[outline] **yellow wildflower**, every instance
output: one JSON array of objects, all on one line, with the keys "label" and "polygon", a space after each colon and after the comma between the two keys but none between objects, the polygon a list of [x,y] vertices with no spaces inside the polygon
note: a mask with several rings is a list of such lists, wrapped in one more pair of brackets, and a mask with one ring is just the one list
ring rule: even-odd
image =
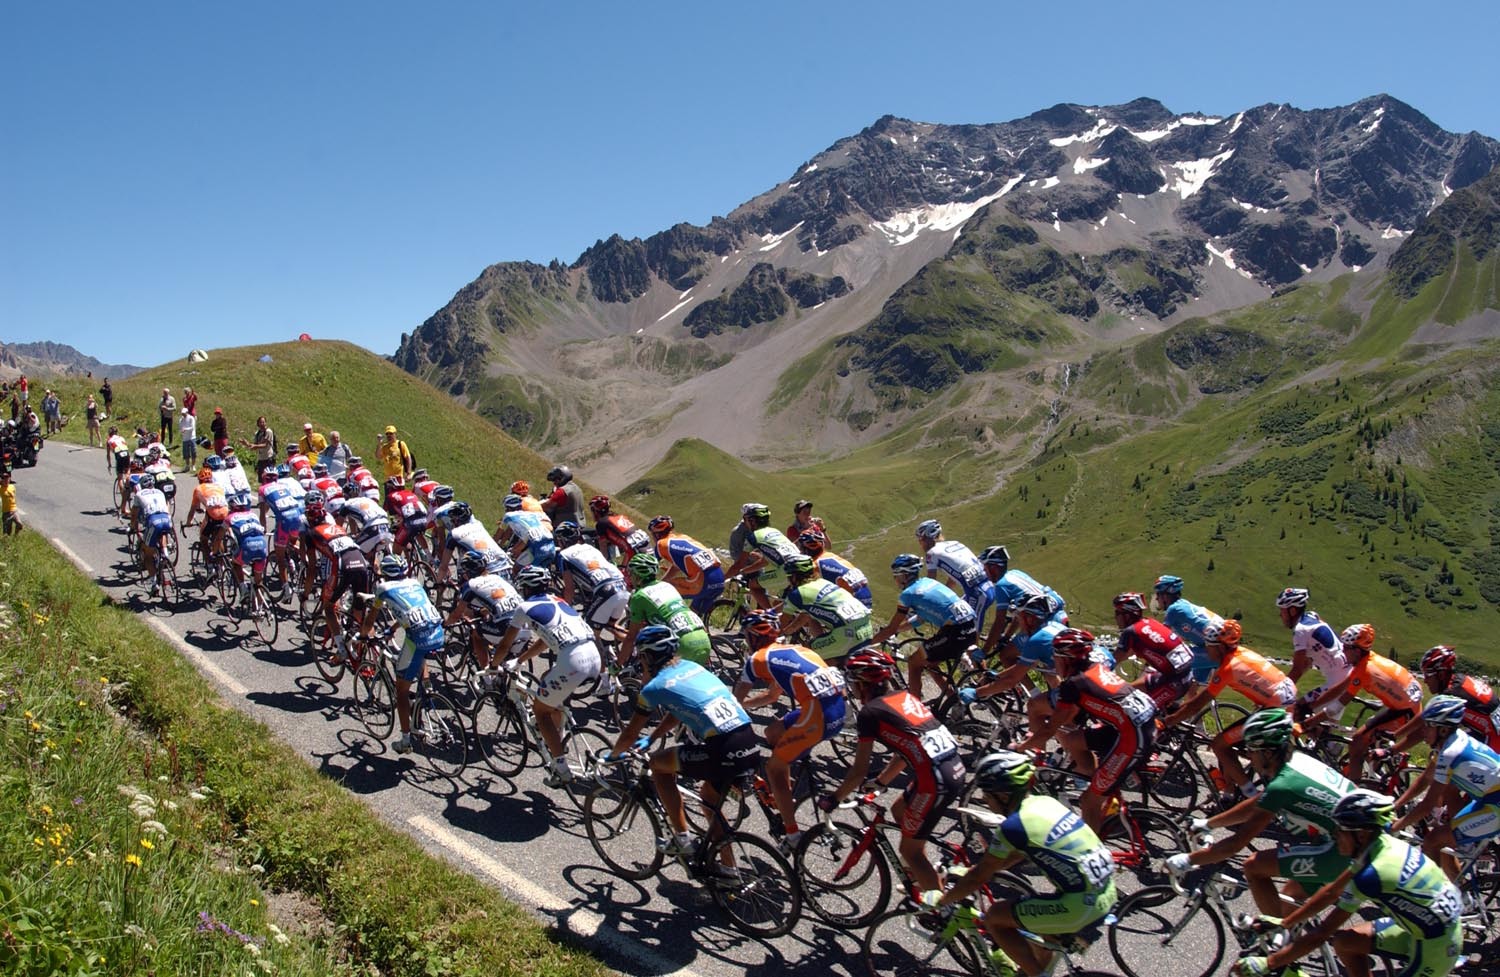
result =
[{"label": "yellow wildflower", "polygon": [[154,843],[149,840],[144,838],[140,840],[140,846],[148,850],[154,849]]},{"label": "yellow wildflower", "polygon": [[124,859],[125,863],[135,866],[139,866],[143,863],[138,855],[132,853],[126,855]]},{"label": "yellow wildflower", "polygon": [[109,679],[105,676],[100,676],[99,681],[102,684],[109,684]]},{"label": "yellow wildflower", "polygon": [[259,906],[260,904],[258,900],[253,898],[249,900],[251,906]]},{"label": "yellow wildflower", "polygon": [[35,718],[33,714],[30,710],[26,710],[23,714],[24,718],[28,720]]}]

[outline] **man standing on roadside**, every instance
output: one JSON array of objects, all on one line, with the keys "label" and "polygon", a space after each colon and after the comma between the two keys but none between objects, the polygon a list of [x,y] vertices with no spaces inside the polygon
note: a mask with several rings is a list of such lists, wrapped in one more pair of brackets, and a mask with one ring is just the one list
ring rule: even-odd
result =
[{"label": "man standing on roadside", "polygon": [[227,420],[224,415],[221,407],[215,407],[214,416],[211,422],[211,431],[213,435],[215,453],[222,454],[224,448],[229,445],[229,437],[227,427]]},{"label": "man standing on roadside", "polygon": [[322,434],[314,431],[312,423],[304,423],[303,434],[298,443],[302,454],[315,461],[327,446],[327,440]]},{"label": "man standing on roadside", "polygon": [[104,403],[104,411],[107,417],[113,417],[112,403],[113,399],[113,390],[109,378],[106,376],[99,391]]},{"label": "man standing on roadside", "polygon": [[179,431],[183,456],[183,472],[191,471],[195,467],[197,456],[196,427],[196,417],[184,406],[180,411]]},{"label": "man standing on roadside", "polygon": [[60,402],[54,390],[48,389],[45,393],[42,403],[46,432],[50,435],[60,430],[62,426],[60,411]]},{"label": "man standing on roadside", "polygon": [[177,407],[176,402],[169,389],[163,387],[159,404],[159,439],[170,447],[175,424]]},{"label": "man standing on roadside", "polygon": [[263,415],[257,418],[257,428],[253,441],[246,441],[241,439],[242,446],[251,447],[256,451],[256,470],[257,478],[266,469],[276,464],[276,441],[273,431],[267,426],[267,418]]},{"label": "man standing on roadside", "polygon": [[349,460],[353,455],[348,445],[342,442],[340,432],[336,430],[331,430],[329,436],[329,443],[320,456],[319,461],[328,467],[330,477],[342,481],[346,476],[349,465]]},{"label": "man standing on roadside", "polygon": [[385,429],[377,452],[386,479],[399,475],[409,480],[414,467],[411,454],[405,441],[398,439],[396,426],[388,425]]}]

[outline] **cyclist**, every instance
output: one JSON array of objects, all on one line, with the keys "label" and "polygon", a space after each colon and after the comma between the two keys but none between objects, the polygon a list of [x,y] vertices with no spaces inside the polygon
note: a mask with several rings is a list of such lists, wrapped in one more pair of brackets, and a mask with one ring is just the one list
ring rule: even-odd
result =
[{"label": "cyclist", "polygon": [[787,635],[805,631],[813,636],[809,647],[829,660],[835,662],[870,643],[873,635],[869,609],[852,594],[835,584],[819,577],[817,565],[811,557],[802,555],[789,560],[785,566],[791,586],[784,591],[780,633]]},{"label": "cyclist", "polygon": [[[1090,777],[1090,785],[1080,802],[1083,821],[1096,831],[1101,831],[1108,798],[1116,794],[1123,779],[1149,757],[1156,739],[1156,709],[1152,699],[1117,676],[1104,661],[1094,661],[1094,636],[1086,630],[1067,628],[1053,638],[1053,656],[1061,682],[1051,695],[1034,697],[1029,704],[1031,734],[1015,747],[1020,752],[1043,750],[1054,736],[1070,755],[1079,774]],[[1074,722],[1088,717],[1099,723],[1082,729]]]},{"label": "cyclist", "polygon": [[[1293,663],[1288,676],[1295,685],[1310,666],[1323,675],[1323,683],[1302,696],[1310,702],[1319,698],[1327,688],[1343,680],[1351,669],[1337,635],[1316,613],[1308,609],[1309,593],[1305,588],[1286,588],[1279,595],[1276,601],[1282,624],[1292,631]],[[1325,705],[1319,718],[1335,722],[1342,713],[1343,703],[1335,698]]]},{"label": "cyclist", "polygon": [[351,456],[348,460],[348,468],[344,482],[346,494],[350,497],[360,496],[377,502],[381,501],[381,486],[375,476],[364,466],[362,456]]},{"label": "cyclist", "polygon": [[303,499],[305,494],[298,483],[290,477],[290,468],[283,465],[274,470],[268,468],[262,474],[260,513],[262,518],[270,511],[275,521],[275,531],[272,541],[272,551],[277,564],[283,587],[286,583],[288,572],[287,554],[289,542],[300,532],[303,519]]},{"label": "cyclist", "polygon": [[[1264,789],[1228,809],[1193,824],[1197,830],[1232,828],[1231,833],[1198,850],[1171,856],[1166,867],[1179,876],[1191,867],[1225,862],[1263,836],[1274,820],[1279,819],[1289,835],[1274,848],[1257,851],[1244,862],[1243,870],[1251,896],[1260,912],[1277,917],[1307,899],[1308,895],[1338,878],[1350,863],[1335,847],[1334,806],[1356,786],[1324,763],[1296,749],[1296,727],[1291,714],[1281,707],[1256,711],[1244,723],[1244,743],[1252,766]],[[1287,902],[1277,890],[1275,879],[1286,879]]]},{"label": "cyclist", "polygon": [[521,507],[521,496],[512,494],[506,496],[503,501],[505,512],[495,534],[502,546],[508,546],[508,555],[517,567],[531,566],[550,567],[556,562],[557,554],[552,525],[542,514],[524,511]]},{"label": "cyclist", "polygon": [[[518,495],[522,501],[521,507],[523,511],[532,512],[545,516],[546,514],[542,506],[541,501],[531,495],[531,488],[528,482],[524,480],[515,480],[509,488],[509,494]],[[420,469],[421,474],[426,475],[426,469]]]},{"label": "cyclist", "polygon": [[399,475],[386,480],[384,508],[395,527],[393,545],[397,554],[406,554],[413,539],[427,532],[431,524],[428,508],[413,490],[407,488]]},{"label": "cyclist", "polygon": [[[687,742],[659,749],[649,758],[652,778],[674,834],[669,850],[674,854],[693,852],[696,843],[689,833],[678,783],[679,776],[702,781],[701,794],[706,809],[715,809],[726,787],[758,767],[762,751],[748,715],[723,682],[699,665],[677,656],[678,637],[666,627],[653,625],[640,631],[636,641],[645,682],[634,705],[634,713],[617,738],[613,751],[618,754],[631,745],[644,751],[651,740],[664,737],[681,724],[691,736]],[[648,737],[641,735],[654,709],[663,708],[669,714]]]},{"label": "cyclist", "polygon": [[611,499],[605,495],[599,495],[589,499],[589,508],[595,519],[595,529],[600,549],[616,562],[623,562],[629,555],[653,552],[652,538],[647,532],[635,526],[632,520],[621,514],[611,514]]},{"label": "cyclist", "polygon": [[1215,666],[1209,657],[1204,636],[1209,625],[1223,623],[1223,617],[1204,607],[1192,603],[1182,596],[1184,581],[1178,576],[1165,574],[1158,577],[1154,584],[1154,598],[1158,609],[1164,612],[1163,623],[1177,633],[1193,650],[1195,656],[1192,673],[1193,682],[1206,683]]},{"label": "cyclist", "polygon": [[435,575],[438,581],[447,581],[449,567],[455,551],[477,552],[484,556],[491,571],[508,574],[513,566],[510,558],[478,520],[473,519],[472,509],[464,501],[453,501],[437,507],[433,512],[434,521],[444,528],[441,559]]},{"label": "cyclist", "polygon": [[[764,611],[751,611],[742,620],[741,634],[750,651],[733,694],[748,711],[774,704],[784,693],[796,704],[792,710],[767,725],[764,736],[773,753],[766,765],[766,774],[782,823],[785,849],[794,850],[802,835],[796,820],[789,767],[820,743],[841,733],[846,713],[845,684],[840,670],[830,667],[817,653],[801,646],[780,641],[776,614]],[[752,696],[753,689],[764,689]]]},{"label": "cyclist", "polygon": [[377,559],[377,551],[390,549],[393,539],[388,515],[379,503],[361,495],[341,500],[339,507],[335,508],[331,499],[325,506],[341,519],[346,529],[353,534],[358,545],[372,563]]},{"label": "cyclist", "polygon": [[1115,863],[1111,852],[1078,814],[1054,797],[1033,791],[1036,767],[1030,757],[1002,749],[979,759],[973,777],[982,804],[1005,819],[995,829],[994,838],[984,858],[948,891],[927,890],[918,897],[922,905],[941,908],[969,898],[997,873],[1029,860],[1053,885],[1054,893],[1029,895],[1011,902],[995,902],[985,914],[982,924],[1004,954],[1028,977],[1040,977],[1051,972],[1051,953],[1034,945],[1021,933],[1068,935],[1080,932],[1103,919],[1116,904]]},{"label": "cyclist", "polygon": [[[252,512],[250,500],[238,496],[231,506],[226,533],[242,603],[248,603],[254,587],[262,584],[269,550],[264,524],[258,514]],[[251,580],[246,584],[243,571],[247,566],[250,570]]]},{"label": "cyclist", "polygon": [[1333,702],[1369,690],[1383,706],[1365,721],[1352,735],[1343,773],[1357,782],[1362,775],[1365,757],[1377,732],[1391,732],[1417,715],[1421,702],[1421,686],[1406,669],[1393,661],[1374,652],[1375,630],[1371,624],[1362,623],[1348,626],[1339,637],[1352,668],[1350,674],[1327,690],[1322,696],[1307,703],[1304,709],[1311,714]]},{"label": "cyclist", "polygon": [[823,579],[836,584],[859,600],[866,608],[873,609],[873,599],[865,573],[845,558],[827,550],[828,541],[822,529],[814,527],[802,532],[796,539],[801,552],[815,561],[820,575]]},{"label": "cyclist", "polygon": [[1467,702],[1452,695],[1437,695],[1427,702],[1419,718],[1397,744],[1399,749],[1420,737],[1432,750],[1424,773],[1396,800],[1399,809],[1422,793],[1422,799],[1395,823],[1394,831],[1418,822],[1440,809],[1444,814],[1432,819],[1423,836],[1422,851],[1442,865],[1449,878],[1458,881],[1460,858],[1468,859],[1482,846],[1500,834],[1500,755],[1462,729]]},{"label": "cyclist", "polygon": [[[1060,627],[1066,627],[1068,623],[1065,601],[1055,590],[1040,583],[1023,571],[1010,567],[1008,550],[1002,545],[986,547],[980,556],[987,580],[991,586],[991,600],[997,614],[995,622],[986,633],[984,648],[986,658],[1005,642],[1013,638],[1020,625],[1016,617],[1017,610],[1032,597],[1043,595],[1048,599],[1050,610],[1049,617],[1055,618]],[[982,625],[983,619],[976,607],[976,614]],[[1001,614],[1007,618],[1002,626]]]},{"label": "cyclist", "polygon": [[329,465],[319,463],[314,466],[314,474],[312,487],[323,493],[326,501],[341,500],[345,498],[343,487],[339,480],[331,475]]},{"label": "cyclist", "polygon": [[619,625],[626,615],[630,593],[621,570],[593,545],[583,542],[582,529],[576,523],[562,522],[555,528],[554,538],[558,551],[554,562],[563,583],[563,599],[570,604],[581,604],[583,617],[597,637],[607,629],[617,637],[623,633]]},{"label": "cyclist", "polygon": [[364,625],[365,595],[373,590],[372,568],[354,540],[326,512],[324,498],[320,492],[310,490],[304,498],[304,527],[300,535],[302,557],[309,569],[304,578],[303,599],[310,596],[317,581],[313,567],[320,567],[323,573],[320,596],[327,633],[333,636],[335,646],[340,656],[348,654],[336,610],[338,600],[346,591],[352,593],[356,618]]},{"label": "cyclist", "polygon": [[[474,551],[467,551],[458,558],[458,574],[465,581],[460,588],[452,610],[444,621],[445,627],[451,627],[462,619],[476,622],[470,633],[470,646],[476,662],[483,671],[491,668],[491,649],[502,640],[522,602],[521,594],[507,577],[492,571],[483,555]],[[517,631],[517,642],[530,643],[530,630],[524,628]],[[487,688],[493,680],[493,675],[481,675],[481,681]]]},{"label": "cyclist", "polygon": [[586,511],[583,492],[574,480],[572,470],[567,465],[558,465],[550,469],[546,475],[547,480],[553,484],[554,490],[540,503],[544,512],[554,524],[565,521],[571,521],[580,524]]},{"label": "cyclist", "polygon": [[1141,593],[1125,592],[1114,596],[1113,603],[1115,620],[1120,632],[1115,654],[1117,659],[1135,656],[1144,664],[1145,672],[1131,684],[1147,693],[1162,713],[1179,701],[1192,684],[1191,671],[1193,652],[1174,631],[1159,622],[1145,616],[1146,600]]},{"label": "cyclist", "polygon": [[[1407,960],[1400,977],[1444,977],[1455,968],[1462,950],[1461,894],[1436,865],[1410,844],[1386,832],[1393,819],[1392,798],[1359,788],[1340,799],[1333,810],[1339,852],[1353,861],[1351,867],[1278,923],[1290,933],[1332,907],[1328,914],[1268,956],[1242,958],[1234,970],[1242,977],[1258,977],[1282,969],[1330,940],[1345,973],[1353,977],[1370,977],[1372,953],[1389,953]],[[1344,930],[1340,928],[1366,900],[1389,914]]]},{"label": "cyclist", "polygon": [[150,594],[154,596],[160,591],[157,576],[157,560],[162,536],[171,532],[171,517],[165,495],[156,487],[154,476],[143,474],[132,497],[130,524],[131,531],[141,533],[140,550],[147,575],[151,578]]},{"label": "cyclist", "polygon": [[113,471],[117,488],[121,486],[125,475],[129,467],[130,453],[127,440],[119,433],[118,426],[111,425],[105,442],[106,460],[107,471]]},{"label": "cyclist", "polygon": [[[392,746],[397,754],[410,752],[412,748],[410,691],[412,683],[425,676],[427,657],[443,648],[445,631],[439,614],[423,585],[409,576],[406,560],[392,554],[386,554],[379,561],[381,580],[375,587],[371,610],[389,609],[404,633],[400,656],[394,665],[397,714],[402,734]],[[367,613],[360,629],[361,637],[368,637],[379,614]]]},{"label": "cyclist", "polygon": [[941,888],[940,876],[926,855],[925,844],[941,818],[962,793],[967,775],[954,736],[917,697],[904,690],[893,690],[891,680],[896,664],[891,656],[878,648],[867,648],[848,656],[843,669],[861,705],[856,721],[858,744],[850,769],[839,787],[818,801],[820,809],[829,812],[864,783],[876,742],[896,753],[877,778],[881,784],[888,784],[909,767],[912,775],[902,797],[892,805],[891,812],[902,833],[898,851],[918,891]]},{"label": "cyclist", "polygon": [[890,621],[872,636],[872,642],[884,642],[900,631],[912,617],[937,629],[907,661],[908,685],[918,699],[922,698],[923,674],[929,662],[940,663],[956,660],[971,647],[976,636],[974,611],[966,601],[937,580],[922,576],[923,561],[916,554],[905,553],[897,556],[891,564],[892,574],[901,591],[896,609]]},{"label": "cyclist", "polygon": [[285,464],[292,469],[293,476],[302,486],[306,490],[311,488],[314,475],[313,463],[309,457],[301,451],[296,442],[286,445],[286,457]]},{"label": "cyclist", "polygon": [[[205,558],[219,551],[221,534],[229,514],[228,504],[223,488],[214,480],[211,466],[207,463],[198,473],[198,484],[193,493],[193,497],[183,523],[185,528],[194,525],[193,516],[203,512],[203,520],[200,535],[200,546]],[[214,459],[218,457],[210,454],[209,459]]]},{"label": "cyclist", "polygon": [[399,475],[388,476],[387,487],[391,481],[396,481],[398,485],[407,485],[417,496],[423,504],[430,510],[447,501],[452,501],[451,497],[444,499],[438,498],[437,493],[440,488],[445,488],[451,493],[451,487],[445,486],[430,477],[425,468],[415,470],[409,480]]},{"label": "cyclist", "polygon": [[1042,670],[1049,686],[1056,687],[1058,680],[1054,664],[1054,638],[1066,629],[1066,625],[1056,619],[1050,599],[1044,594],[1036,594],[1029,597],[1012,612],[1012,620],[1016,625],[1021,640],[1012,639],[1012,646],[1002,658],[1015,657],[1014,661],[1002,669],[995,677],[979,687],[968,687],[960,690],[960,697],[967,705],[1019,686],[1030,688],[1029,672],[1033,669]]},{"label": "cyclist", "polygon": [[223,465],[222,470],[216,471],[215,478],[225,489],[226,498],[232,503],[239,495],[253,502],[254,495],[247,476],[232,448],[227,446],[222,451]]},{"label": "cyclist", "polygon": [[1419,665],[1429,693],[1455,696],[1465,701],[1464,727],[1479,741],[1500,753],[1500,727],[1496,726],[1497,709],[1500,705],[1500,697],[1486,680],[1470,674],[1455,674],[1458,662],[1455,650],[1451,645],[1437,645],[1425,652]]},{"label": "cyclist", "polygon": [[951,588],[957,592],[974,608],[982,602],[981,585],[988,581],[982,563],[967,546],[955,540],[948,540],[944,537],[941,525],[937,520],[929,519],[917,525],[915,536],[923,553],[927,576],[938,580],[940,573],[948,578]]},{"label": "cyclist", "polygon": [[672,517],[660,514],[649,521],[648,530],[654,539],[661,572],[660,579],[672,585],[684,598],[688,598],[690,608],[702,618],[708,615],[714,603],[723,593],[725,579],[722,565],[716,552],[691,537],[675,531]]},{"label": "cyclist", "polygon": [[731,552],[735,554],[734,562],[724,575],[731,577],[742,574],[755,599],[757,608],[768,609],[772,606],[768,589],[779,584],[784,564],[801,553],[780,531],[770,527],[770,511],[767,506],[757,503],[747,503],[742,506],[743,549],[737,554],[731,538]]},{"label": "cyclist", "polygon": [[666,627],[675,637],[674,651],[681,657],[696,664],[707,666],[711,649],[711,642],[702,619],[689,608],[675,588],[659,580],[660,562],[651,554],[637,554],[628,561],[626,568],[631,586],[635,587],[628,600],[628,626],[617,653],[617,665],[622,666],[630,660],[640,633],[649,625]]},{"label": "cyclist", "polygon": [[[1232,619],[1209,625],[1204,635],[1209,658],[1215,667],[1206,684],[1196,686],[1163,721],[1167,727],[1194,720],[1207,705],[1227,688],[1244,696],[1259,708],[1290,707],[1296,699],[1296,689],[1289,678],[1274,664],[1258,653],[1240,644],[1242,630],[1238,621]],[[1237,790],[1241,796],[1249,797],[1257,790],[1235,753],[1243,740],[1244,719],[1220,730],[1212,739],[1210,745],[1228,787]],[[1239,799],[1231,796],[1220,802],[1234,802]]]},{"label": "cyclist", "polygon": [[[551,581],[550,571],[540,566],[530,566],[520,570],[515,580],[522,602],[500,642],[497,665],[512,671],[544,649],[550,649],[556,661],[542,677],[533,695],[532,704],[537,726],[554,761],[554,768],[544,782],[548,787],[560,787],[575,779],[562,744],[563,705],[580,684],[599,675],[601,667],[599,651],[590,628],[571,606],[548,592]],[[523,627],[522,621],[535,637],[514,659],[507,658]]]}]

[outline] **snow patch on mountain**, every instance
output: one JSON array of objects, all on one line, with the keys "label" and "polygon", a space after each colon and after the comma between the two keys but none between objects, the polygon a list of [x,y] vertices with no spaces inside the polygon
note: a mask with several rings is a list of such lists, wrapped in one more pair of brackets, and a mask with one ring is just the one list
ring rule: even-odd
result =
[{"label": "snow patch on mountain", "polygon": [[1399,229],[1392,226],[1389,226],[1382,231],[1381,236],[1383,240],[1399,239],[1404,237],[1412,232]]},{"label": "snow patch on mountain", "polygon": [[1371,120],[1362,126],[1364,132],[1368,135],[1372,134],[1378,130],[1380,123],[1385,111],[1384,106],[1376,108],[1372,114]]},{"label": "snow patch on mountain", "polygon": [[1092,158],[1084,156],[1076,159],[1073,164],[1073,172],[1076,174],[1081,174],[1110,162],[1110,157],[1102,158]]},{"label": "snow patch on mountain", "polygon": [[1235,271],[1242,277],[1248,280],[1254,280],[1253,274],[1244,269],[1239,268],[1233,259],[1233,247],[1222,251],[1215,248],[1211,243],[1205,242],[1205,246],[1210,256],[1209,262],[1211,266],[1214,258],[1221,260],[1228,269]]},{"label": "snow patch on mountain", "polygon": [[1165,168],[1161,170],[1163,176],[1169,183],[1159,192],[1177,192],[1185,200],[1201,189],[1214,174],[1218,167],[1234,154],[1234,150],[1230,149],[1215,156],[1196,160],[1172,163],[1170,168],[1177,171],[1176,179]]},{"label": "snow patch on mountain", "polygon": [[898,247],[913,242],[923,231],[946,231],[959,229],[978,211],[1009,193],[1024,179],[1024,173],[1011,179],[997,192],[970,202],[958,202],[922,207],[897,213],[887,220],[870,224],[872,229],[881,233],[891,245]]},{"label": "snow patch on mountain", "polygon": [[1077,142],[1092,142],[1103,138],[1113,132],[1118,127],[1108,123],[1108,119],[1100,118],[1098,122],[1092,129],[1080,134],[1071,136],[1054,138],[1049,140],[1050,145],[1060,148],[1066,147]]},{"label": "snow patch on mountain", "polygon": [[788,230],[780,234],[765,234],[760,237],[764,245],[757,250],[763,252],[770,251],[776,247],[788,236],[800,228],[804,222],[799,221],[798,223]]}]

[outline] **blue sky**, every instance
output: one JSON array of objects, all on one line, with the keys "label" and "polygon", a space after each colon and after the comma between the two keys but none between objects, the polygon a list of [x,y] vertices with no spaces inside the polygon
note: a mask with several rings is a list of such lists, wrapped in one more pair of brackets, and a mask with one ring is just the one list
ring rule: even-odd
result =
[{"label": "blue sky", "polygon": [[155,364],[200,347],[289,339],[301,332],[351,339],[384,354],[490,262],[573,258],[601,236],[645,236],[683,220],[702,224],[790,175],[804,159],[887,113],[934,123],[1003,121],[1064,100],[1097,105],[1153,95],[1175,110],[1226,113],[1270,101],[1319,108],[1389,91],[1450,129],[1500,135],[1492,50],[1494,11],[1487,3],[1265,2],[1256,4],[1008,3],[531,3],[25,3],[13,0],[0,13],[0,340],[62,340],[106,361]]}]

